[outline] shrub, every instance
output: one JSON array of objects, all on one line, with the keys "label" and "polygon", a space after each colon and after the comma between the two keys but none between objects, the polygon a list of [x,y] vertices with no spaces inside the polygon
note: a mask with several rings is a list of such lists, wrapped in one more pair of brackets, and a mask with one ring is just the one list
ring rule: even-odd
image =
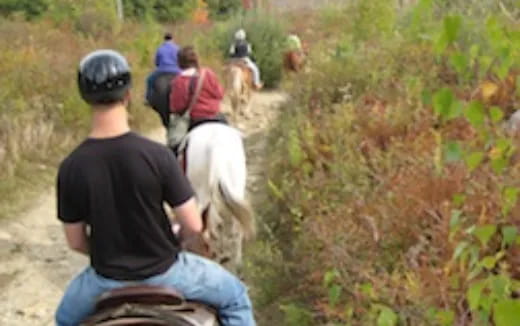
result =
[{"label": "shrub", "polygon": [[234,39],[234,34],[239,28],[243,28],[247,32],[248,40],[251,44],[253,49],[253,57],[260,69],[262,78],[266,87],[273,87],[277,86],[281,79],[282,73],[283,54],[286,38],[284,26],[277,17],[264,13],[255,11],[243,16],[239,16],[219,26],[215,29],[214,36],[218,41],[220,49],[224,57],[229,57],[229,49]]},{"label": "shrub", "polygon": [[207,0],[208,8],[209,8],[211,17],[222,20],[226,19],[240,11],[242,7],[242,0]]},{"label": "shrub", "polygon": [[49,5],[50,0],[0,0],[0,13],[4,15],[8,15],[15,12],[22,12],[27,18],[31,19],[39,16],[43,14],[47,9]]},{"label": "shrub", "polygon": [[280,252],[285,272],[298,282],[285,281],[285,294],[266,304],[276,304],[285,314],[285,321],[271,324],[297,325],[310,318],[314,324],[392,325],[509,325],[519,318],[517,294],[520,288],[519,236],[520,220],[518,139],[508,136],[503,127],[504,119],[520,104],[519,83],[520,40],[514,26],[497,13],[459,15],[442,8],[441,2],[424,0],[397,24],[391,23],[381,30],[371,28],[365,18],[388,9],[386,1],[380,9],[374,1],[368,1],[362,12],[350,12],[361,4],[357,2],[343,13],[360,24],[347,26],[343,33],[318,43],[309,60],[309,70],[299,75],[289,91],[294,100],[283,107],[279,126],[273,131],[268,159],[272,212],[262,218],[267,225],[270,252]]},{"label": "shrub", "polygon": [[117,16],[117,13],[112,0],[104,0],[102,1],[98,1],[94,4],[90,4],[80,7],[79,13],[76,19],[75,27],[80,32],[87,36],[91,36],[95,38],[100,38],[103,36],[111,36],[117,33],[119,30],[121,22]]}]

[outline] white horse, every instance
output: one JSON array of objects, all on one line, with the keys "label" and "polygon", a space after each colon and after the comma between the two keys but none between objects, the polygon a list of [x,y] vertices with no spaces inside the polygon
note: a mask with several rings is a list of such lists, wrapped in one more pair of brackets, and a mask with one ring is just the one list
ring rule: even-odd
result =
[{"label": "white horse", "polygon": [[242,244],[243,240],[253,236],[255,229],[253,214],[246,197],[246,182],[247,174],[245,153],[241,133],[236,129],[222,123],[209,122],[198,126],[188,133],[185,140],[185,150],[183,150],[186,167],[186,174],[194,189],[199,209],[204,219],[204,230],[203,237],[209,247],[210,257],[233,271],[240,266],[242,258]]}]

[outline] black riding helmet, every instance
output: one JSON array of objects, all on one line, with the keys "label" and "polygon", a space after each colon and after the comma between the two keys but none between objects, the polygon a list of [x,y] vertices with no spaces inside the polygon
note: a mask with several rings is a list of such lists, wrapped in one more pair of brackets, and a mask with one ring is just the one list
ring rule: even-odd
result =
[{"label": "black riding helmet", "polygon": [[111,104],[123,100],[127,92],[131,85],[131,71],[127,61],[122,55],[115,51],[111,50],[97,50],[89,54],[82,59],[79,66],[78,75],[78,85],[81,96],[86,102],[93,105],[98,104]]}]

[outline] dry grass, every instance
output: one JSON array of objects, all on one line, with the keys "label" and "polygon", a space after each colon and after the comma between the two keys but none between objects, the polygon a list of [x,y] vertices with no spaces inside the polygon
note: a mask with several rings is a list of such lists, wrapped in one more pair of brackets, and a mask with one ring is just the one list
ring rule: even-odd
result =
[{"label": "dry grass", "polygon": [[[98,35],[96,39],[76,32],[66,24],[57,26],[49,21],[31,22],[1,20],[0,25],[0,126],[0,192],[3,196],[0,200],[0,217],[13,216],[19,209],[31,203],[28,199],[39,193],[53,179],[56,166],[66,152],[87,134],[89,122],[89,109],[80,98],[76,86],[77,65],[81,57],[92,50],[100,48],[113,48],[121,52],[128,58],[134,72],[134,85],[130,120],[133,127],[142,130],[159,126],[159,120],[155,113],[142,105],[144,92],[144,80],[153,67],[153,57],[156,47],[161,41],[162,29],[157,26],[128,23],[118,32],[105,32]],[[189,44],[200,35],[200,28],[192,24],[171,27],[175,34],[179,36],[179,44]],[[205,53],[202,59],[215,61]]]}]

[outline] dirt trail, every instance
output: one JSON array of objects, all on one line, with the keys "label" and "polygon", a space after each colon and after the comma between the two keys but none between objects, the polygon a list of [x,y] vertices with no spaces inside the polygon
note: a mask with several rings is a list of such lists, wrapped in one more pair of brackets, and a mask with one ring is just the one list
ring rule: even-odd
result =
[{"label": "dirt trail", "polygon": [[[71,278],[87,264],[87,259],[67,249],[61,228],[56,218],[55,188],[51,187],[48,191],[35,200],[33,208],[21,215],[0,222],[0,325],[53,325],[53,313],[66,285]],[[245,133],[249,172],[248,183],[249,191],[253,196],[262,177],[262,155],[265,148],[266,131],[276,118],[279,104],[283,102],[285,98],[283,94],[275,92],[264,92],[255,95],[248,116],[240,120],[236,126]],[[157,140],[164,139],[164,131],[160,129],[148,134],[150,138]]]}]

